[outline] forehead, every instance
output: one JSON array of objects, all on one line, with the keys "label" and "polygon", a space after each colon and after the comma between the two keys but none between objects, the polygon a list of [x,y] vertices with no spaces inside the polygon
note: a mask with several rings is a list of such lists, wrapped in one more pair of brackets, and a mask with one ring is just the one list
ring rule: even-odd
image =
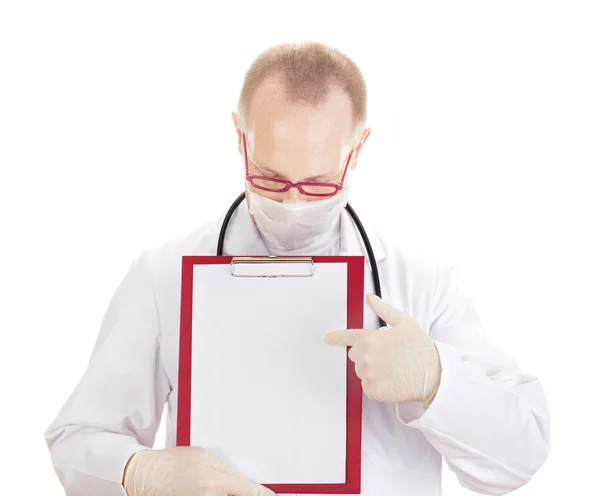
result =
[{"label": "forehead", "polygon": [[252,100],[246,120],[246,134],[248,150],[252,161],[261,168],[267,168],[291,179],[298,180],[303,178],[331,174],[337,172],[353,146],[353,118],[350,98],[341,90],[333,88],[324,100],[315,105],[293,102],[288,101],[282,86],[275,81],[268,81],[258,88]]}]

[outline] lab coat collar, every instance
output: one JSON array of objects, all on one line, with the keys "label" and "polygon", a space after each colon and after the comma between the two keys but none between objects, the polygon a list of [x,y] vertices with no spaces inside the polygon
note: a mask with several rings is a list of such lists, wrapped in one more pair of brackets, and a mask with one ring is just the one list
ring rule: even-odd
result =
[{"label": "lab coat collar", "polygon": [[[265,256],[269,254],[266,246],[248,211],[246,199],[239,206],[230,221],[224,244],[224,255],[233,256]],[[340,255],[363,255],[368,266],[368,256],[360,234],[349,213],[345,209],[342,213],[341,228],[341,238]],[[370,241],[376,261],[381,261],[387,256],[380,240],[376,233],[363,221],[364,226]],[[217,237],[226,214],[222,214],[217,223],[215,237]]]}]

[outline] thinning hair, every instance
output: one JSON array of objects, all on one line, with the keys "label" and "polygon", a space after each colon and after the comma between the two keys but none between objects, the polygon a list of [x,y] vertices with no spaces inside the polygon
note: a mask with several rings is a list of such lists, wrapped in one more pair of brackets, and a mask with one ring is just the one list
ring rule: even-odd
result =
[{"label": "thinning hair", "polygon": [[367,90],[365,80],[358,66],[347,56],[338,50],[316,42],[305,42],[303,43],[287,43],[274,46],[262,52],[252,63],[246,72],[238,103],[238,113],[240,125],[244,125],[245,119],[248,115],[253,96],[260,84],[268,78],[278,76],[283,84],[285,96],[289,102],[315,107],[326,99],[331,89],[340,88],[348,95],[352,106],[354,128],[359,129],[365,125],[366,119]]}]

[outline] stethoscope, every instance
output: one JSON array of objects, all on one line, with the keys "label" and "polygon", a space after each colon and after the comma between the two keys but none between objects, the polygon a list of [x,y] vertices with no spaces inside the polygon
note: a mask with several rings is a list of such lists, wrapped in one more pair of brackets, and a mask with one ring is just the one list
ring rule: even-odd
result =
[{"label": "stethoscope", "polygon": [[[382,297],[379,273],[375,257],[373,252],[372,247],[366,232],[361,222],[353,208],[348,203],[345,208],[350,215],[359,232],[367,252],[373,276],[374,293],[380,298]],[[225,237],[228,226],[232,216],[245,197],[245,192],[238,196],[229,209],[223,221],[218,239],[217,250],[217,256],[222,256]],[[380,327],[385,327],[386,323],[379,317]]]}]

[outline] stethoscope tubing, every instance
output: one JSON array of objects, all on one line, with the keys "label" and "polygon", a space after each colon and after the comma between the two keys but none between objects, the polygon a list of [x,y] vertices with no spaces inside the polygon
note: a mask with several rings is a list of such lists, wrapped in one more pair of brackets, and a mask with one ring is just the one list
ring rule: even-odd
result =
[{"label": "stethoscope tubing", "polygon": [[[380,298],[382,297],[381,290],[381,283],[377,264],[370,241],[362,223],[358,217],[355,211],[349,203],[345,207],[351,217],[357,228],[361,237],[367,253],[373,276],[374,293]],[[245,192],[237,197],[230,207],[225,216],[220,231],[217,246],[217,256],[222,256],[223,252],[225,237],[229,223],[234,213],[245,197]],[[385,322],[379,317],[380,327],[386,327]]]}]

